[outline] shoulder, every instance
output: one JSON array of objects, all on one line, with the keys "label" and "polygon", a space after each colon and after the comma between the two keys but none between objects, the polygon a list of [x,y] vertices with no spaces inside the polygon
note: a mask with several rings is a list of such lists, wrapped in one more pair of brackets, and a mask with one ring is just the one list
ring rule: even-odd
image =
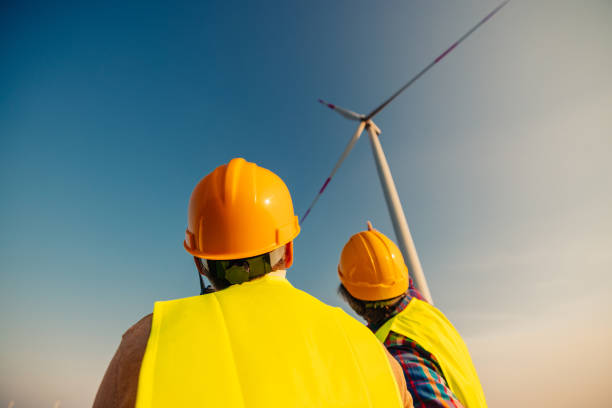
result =
[{"label": "shoulder", "polygon": [[152,313],[144,317],[131,327],[123,334],[121,343],[118,352],[120,356],[118,375],[118,394],[120,402],[120,407],[134,406],[137,389],[140,370],[141,365],[146,349],[151,328],[152,318]]},{"label": "shoulder", "polygon": [[148,314],[132,326],[123,334],[121,342],[116,352],[107,369],[95,399],[93,407],[100,408],[112,406],[121,408],[134,407],[138,383],[140,366],[145,353],[151,327],[152,319],[152,314]]},{"label": "shoulder", "polygon": [[141,318],[138,322],[133,325],[124,333],[122,337],[123,341],[136,339],[141,337],[146,334],[147,339],[150,332],[152,321],[153,314],[151,313]]},{"label": "shoulder", "polygon": [[384,343],[386,347],[395,358],[399,361],[406,364],[413,363],[420,365],[424,365],[442,375],[442,371],[435,356],[422,347],[419,343],[412,339],[391,330]]},{"label": "shoulder", "polygon": [[124,363],[128,365],[135,364],[139,366],[145,351],[151,329],[153,313],[145,316],[132,326],[123,334],[120,349],[122,359]]}]

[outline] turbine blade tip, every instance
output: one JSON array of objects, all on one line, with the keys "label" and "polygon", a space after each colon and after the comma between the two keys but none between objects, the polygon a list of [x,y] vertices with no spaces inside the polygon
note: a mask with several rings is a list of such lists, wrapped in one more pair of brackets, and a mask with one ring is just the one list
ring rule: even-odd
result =
[{"label": "turbine blade tip", "polygon": [[327,102],[321,99],[318,99],[318,102],[332,109],[335,109],[336,107],[335,105]]}]

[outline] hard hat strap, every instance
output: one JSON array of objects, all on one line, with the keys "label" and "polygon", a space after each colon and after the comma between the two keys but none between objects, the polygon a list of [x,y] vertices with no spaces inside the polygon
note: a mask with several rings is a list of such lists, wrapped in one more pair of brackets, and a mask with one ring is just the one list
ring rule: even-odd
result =
[{"label": "hard hat strap", "polygon": [[200,284],[200,288],[201,290],[200,295],[215,292],[215,289],[210,285],[206,286],[202,275],[204,274],[205,268],[203,264],[203,260],[197,257],[194,257],[194,259],[196,266],[198,274]]}]

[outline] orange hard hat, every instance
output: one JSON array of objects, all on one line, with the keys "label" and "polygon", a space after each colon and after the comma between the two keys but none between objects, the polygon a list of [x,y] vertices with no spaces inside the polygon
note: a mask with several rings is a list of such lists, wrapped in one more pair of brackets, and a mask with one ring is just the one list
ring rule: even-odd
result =
[{"label": "orange hard hat", "polygon": [[343,248],[338,266],[338,274],[343,285],[352,296],[358,299],[368,301],[375,301],[389,299],[400,295],[408,289],[409,281],[407,268],[400,250],[392,241],[379,231],[372,229],[368,222],[369,229],[358,233],[352,236]]},{"label": "orange hard hat", "polygon": [[300,232],[298,218],[294,213],[291,196],[284,182],[274,173],[242,158],[234,158],[229,163],[218,167],[199,182],[194,189],[190,199],[188,213],[188,224],[184,244],[185,250],[196,257],[213,260],[241,259],[267,253],[292,241]]}]

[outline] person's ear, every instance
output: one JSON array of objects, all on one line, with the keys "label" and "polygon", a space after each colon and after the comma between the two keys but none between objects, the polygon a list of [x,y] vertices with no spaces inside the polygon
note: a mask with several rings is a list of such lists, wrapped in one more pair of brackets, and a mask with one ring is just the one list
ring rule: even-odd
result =
[{"label": "person's ear", "polygon": [[289,269],[292,266],[293,262],[293,240],[285,245],[285,260],[284,265],[285,263],[285,269]]}]

